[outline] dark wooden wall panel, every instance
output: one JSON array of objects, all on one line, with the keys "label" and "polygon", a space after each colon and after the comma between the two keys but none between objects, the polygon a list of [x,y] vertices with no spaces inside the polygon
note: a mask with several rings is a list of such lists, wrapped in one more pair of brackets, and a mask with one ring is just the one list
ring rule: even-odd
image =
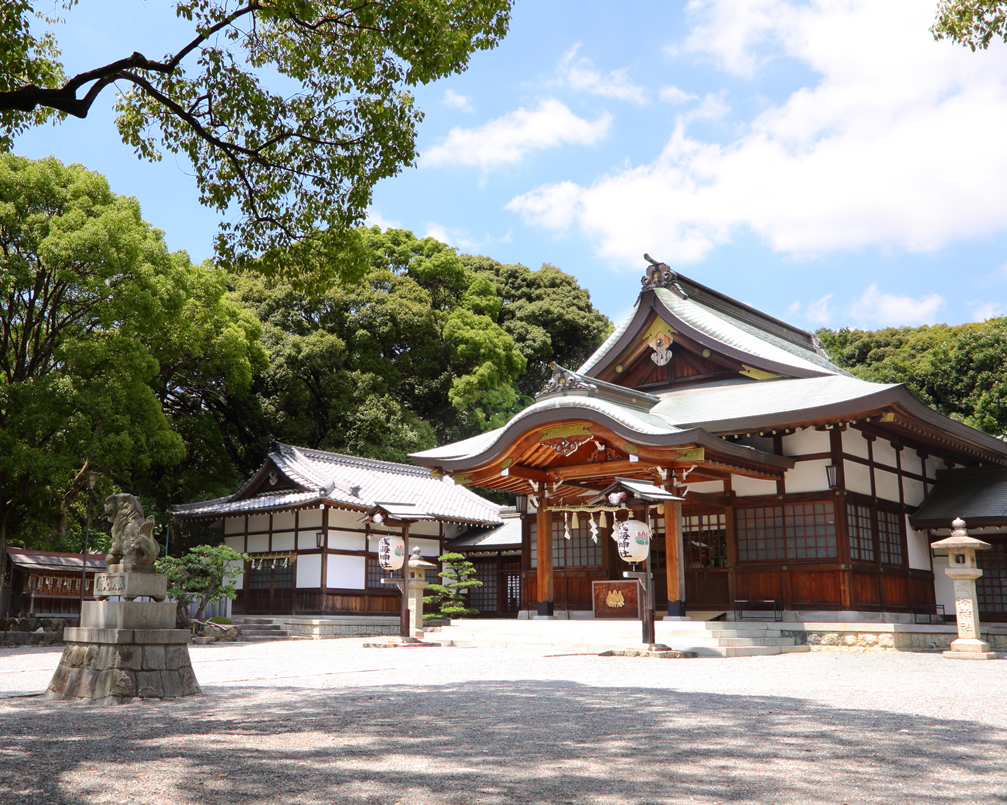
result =
[{"label": "dark wooden wall panel", "polygon": [[792,606],[797,607],[814,605],[837,606],[841,603],[840,571],[832,570],[804,572],[793,568],[790,573],[790,583]]},{"label": "dark wooden wall panel", "polygon": [[783,599],[782,572],[776,571],[748,571],[737,573],[737,587],[739,599]]},{"label": "dark wooden wall panel", "polygon": [[855,609],[862,607],[876,608],[881,606],[881,593],[878,582],[878,575],[874,573],[860,573],[855,571],[851,573],[850,590],[851,606]]}]

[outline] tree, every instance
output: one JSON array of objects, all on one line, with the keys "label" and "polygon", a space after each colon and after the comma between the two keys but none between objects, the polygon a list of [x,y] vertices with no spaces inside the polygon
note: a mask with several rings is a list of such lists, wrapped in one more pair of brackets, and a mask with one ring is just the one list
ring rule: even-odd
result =
[{"label": "tree", "polygon": [[[363,219],[375,182],[415,163],[415,127],[422,117],[407,89],[464,70],[473,51],[493,48],[505,34],[509,23],[509,0],[176,0],[176,16],[192,24],[191,38],[160,59],[136,50],[68,78],[64,72],[53,24],[38,34],[31,0],[6,0],[0,6],[0,151],[9,150],[17,134],[53,118],[86,117],[98,96],[112,83],[119,89],[117,125],[122,139],[146,159],[159,160],[163,151],[184,155],[192,164],[202,203],[222,213],[235,208],[241,216],[221,223],[217,253],[229,262],[245,255],[259,255],[258,265],[284,270],[280,258],[294,249],[302,254],[301,267],[338,271],[347,276],[364,269],[352,228]],[[77,0],[58,0],[56,8],[70,9]]]},{"label": "tree", "polygon": [[137,201],[113,195],[102,176],[50,159],[36,161],[0,154],[0,565],[8,538],[32,547],[79,547],[77,538],[66,546],[52,543],[63,532],[68,515],[83,516],[87,469],[96,468],[104,474],[95,493],[99,502],[104,494],[125,489],[142,494],[165,481],[165,469],[181,462],[193,438],[172,411],[173,429],[154,390],[187,388],[194,397],[204,389],[193,381],[221,376],[234,395],[247,388],[256,359],[257,322],[224,298],[223,276],[210,266],[192,266],[184,253],[169,254],[160,232],[142,221]]},{"label": "tree", "polygon": [[259,431],[297,444],[383,459],[405,461],[409,452],[425,449],[462,431],[478,432],[504,418],[517,399],[515,383],[526,363],[509,335],[493,321],[500,304],[491,285],[475,284],[473,275],[465,269],[454,250],[430,238],[418,239],[406,231],[370,229],[359,233],[368,250],[371,270],[361,285],[330,284],[316,295],[308,295],[291,283],[266,280],[254,271],[234,277],[235,295],[254,310],[262,322],[271,366],[256,380],[263,424]]},{"label": "tree", "polygon": [[492,284],[494,296],[500,301],[494,319],[510,335],[527,362],[527,369],[518,382],[519,391],[525,396],[524,404],[541,390],[551,373],[551,362],[575,369],[594,352],[612,330],[611,322],[592,305],[589,292],[578,284],[575,278],[552,265],[544,264],[535,272],[520,264],[507,265],[483,256],[461,255],[462,263],[482,281]]},{"label": "tree", "polygon": [[992,39],[999,38],[1007,42],[1007,3],[1002,0],[939,0],[936,22],[930,29],[936,40],[949,39],[963,45],[970,47],[973,52],[979,49],[987,49]]},{"label": "tree", "polygon": [[[168,597],[175,599],[177,603],[176,623],[181,628],[189,628],[192,619],[200,620],[207,605],[225,599],[233,600],[236,596],[236,588],[231,581],[242,575],[243,569],[239,564],[249,560],[248,556],[240,553],[225,545],[197,545],[181,558],[168,556],[159,558],[156,563],[156,571],[168,575]],[[190,617],[189,606],[198,601],[197,611]]]},{"label": "tree", "polygon": [[431,591],[432,595],[424,596],[424,603],[437,605],[437,612],[424,615],[424,619],[443,618],[447,619],[478,615],[480,611],[467,605],[462,593],[473,587],[482,586],[483,582],[473,578],[475,571],[474,565],[463,554],[450,552],[437,557],[442,564],[441,577],[443,583],[427,584],[425,589]]},{"label": "tree", "polygon": [[964,423],[998,436],[1007,433],[1007,318],[998,318],[985,322],[953,326],[941,325],[912,328],[889,328],[873,332],[856,330],[821,330],[816,333],[833,362],[866,380],[890,383],[905,383],[921,400],[942,413]]}]

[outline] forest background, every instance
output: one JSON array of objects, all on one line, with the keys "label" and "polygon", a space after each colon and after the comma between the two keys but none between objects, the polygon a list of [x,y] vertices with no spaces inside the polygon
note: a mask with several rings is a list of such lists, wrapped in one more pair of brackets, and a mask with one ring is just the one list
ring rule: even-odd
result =
[{"label": "forest background", "polygon": [[[553,266],[504,265],[486,256],[462,255],[440,242],[397,229],[357,229],[369,267],[361,280],[340,279],[340,273],[299,265],[293,254],[281,274],[192,264],[185,253],[168,253],[162,233],[142,220],[136,200],[114,195],[103,177],[80,167],[3,155],[0,159],[0,295],[0,513],[8,544],[39,549],[79,551],[84,539],[87,469],[101,471],[95,501],[114,491],[133,491],[163,524],[169,505],[229,494],[261,464],[273,441],[405,463],[410,453],[496,428],[532,401],[547,379],[552,362],[576,368],[612,330],[573,276]],[[818,338],[837,365],[869,381],[904,384],[935,410],[997,436],[1007,433],[1007,317],[976,324],[878,330],[818,330]]]}]

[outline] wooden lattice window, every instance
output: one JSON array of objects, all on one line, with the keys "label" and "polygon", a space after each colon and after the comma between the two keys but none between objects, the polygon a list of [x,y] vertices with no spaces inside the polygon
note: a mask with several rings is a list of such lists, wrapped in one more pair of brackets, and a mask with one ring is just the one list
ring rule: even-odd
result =
[{"label": "wooden lattice window", "polygon": [[832,501],[822,502],[799,503],[738,509],[736,515],[739,561],[783,561],[833,559],[837,557],[837,546],[834,507]]},{"label": "wooden lattice window", "polygon": [[[591,567],[600,567],[602,563],[600,541],[596,544],[590,536],[589,524],[585,523],[586,518],[582,518],[578,528],[570,527],[571,540],[565,540],[564,521],[553,521],[552,529],[553,568]],[[537,568],[537,524],[530,524],[530,567]]]},{"label": "wooden lattice window", "polygon": [[848,502],[846,507],[851,561],[875,562],[872,520],[872,513],[870,507]]},{"label": "wooden lattice window", "polygon": [[881,561],[883,564],[901,566],[904,561],[904,516],[900,513],[878,508],[877,513],[877,518]]},{"label": "wooden lattice window", "polygon": [[984,614],[1007,614],[1007,542],[999,541],[991,543],[991,550],[977,552],[977,564],[983,571],[983,575],[976,580],[976,586],[979,610]]},{"label": "wooden lattice window", "polygon": [[688,566],[694,568],[727,567],[726,538],[726,514],[720,513],[688,516],[683,518],[683,537],[685,544],[685,555],[688,559]]}]

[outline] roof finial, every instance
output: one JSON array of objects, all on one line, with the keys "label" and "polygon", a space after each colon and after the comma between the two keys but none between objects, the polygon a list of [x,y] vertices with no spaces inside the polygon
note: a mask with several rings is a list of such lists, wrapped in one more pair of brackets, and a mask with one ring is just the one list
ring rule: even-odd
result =
[{"label": "roof finial", "polygon": [[664,263],[655,260],[645,252],[644,257],[651,265],[642,280],[642,291],[660,288],[667,288],[672,290],[683,299],[688,299],[687,295],[679,284],[677,274]]}]

